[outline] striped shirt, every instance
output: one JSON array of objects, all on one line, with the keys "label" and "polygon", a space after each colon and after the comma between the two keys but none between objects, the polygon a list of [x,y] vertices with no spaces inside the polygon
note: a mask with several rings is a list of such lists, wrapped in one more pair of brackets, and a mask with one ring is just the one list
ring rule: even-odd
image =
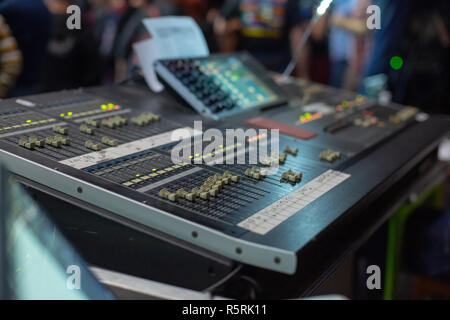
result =
[{"label": "striped shirt", "polygon": [[14,37],[4,17],[0,15],[0,98],[4,98],[7,94],[10,89],[15,85],[16,81],[19,76],[21,72],[23,63],[22,54]]}]

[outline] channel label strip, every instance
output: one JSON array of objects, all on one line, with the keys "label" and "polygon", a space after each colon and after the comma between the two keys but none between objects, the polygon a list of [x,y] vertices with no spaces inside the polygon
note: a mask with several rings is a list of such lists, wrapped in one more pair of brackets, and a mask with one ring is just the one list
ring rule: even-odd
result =
[{"label": "channel label strip", "polygon": [[145,138],[120,145],[116,147],[111,147],[101,151],[93,152],[61,161],[59,162],[77,169],[82,169],[104,162],[123,157],[135,153],[157,147],[174,142],[182,140],[176,133],[179,130],[184,132],[188,131],[192,137],[203,133],[190,127],[184,127]]},{"label": "channel label strip", "polygon": [[290,193],[286,196],[242,221],[238,225],[238,226],[258,234],[264,235],[273,229],[293,215],[350,177],[352,175],[333,170],[329,170],[317,177],[300,188]]}]

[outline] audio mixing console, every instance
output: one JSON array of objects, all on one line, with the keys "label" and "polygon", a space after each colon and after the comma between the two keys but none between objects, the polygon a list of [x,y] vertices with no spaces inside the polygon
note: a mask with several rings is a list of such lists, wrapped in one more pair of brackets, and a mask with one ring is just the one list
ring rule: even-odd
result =
[{"label": "audio mixing console", "polygon": [[[15,174],[126,219],[138,223],[240,262],[286,274],[294,274],[303,263],[299,259],[302,249],[342,216],[346,215],[386,181],[394,182],[402,169],[415,164],[411,160],[413,156],[432,149],[448,128],[448,123],[422,114],[417,108],[394,105],[381,105],[362,96],[313,84],[295,81],[281,87],[267,81],[267,75],[248,75],[242,69],[247,60],[227,56],[219,59],[179,62],[161,62],[161,67],[184,72],[178,79],[201,97],[204,105],[213,106],[225,103],[217,112],[227,115],[213,120],[200,110],[200,115],[180,104],[167,93],[155,95],[140,85],[126,85],[59,92],[0,101],[0,159]],[[203,151],[208,143],[194,139],[211,127],[223,132],[227,129],[254,128],[257,133],[240,142],[224,143],[212,153]],[[189,133],[194,140],[191,154],[179,162],[173,162],[172,150],[180,144],[179,129]],[[212,92],[194,86],[198,83],[185,78],[196,72],[217,72],[224,76],[210,83]],[[277,147],[276,151],[249,164],[252,145],[255,141],[268,148]],[[210,165],[206,160],[219,155],[236,160],[240,153],[247,160],[238,164],[225,163]],[[256,129],[279,129],[279,141],[274,145],[269,131],[256,131]],[[267,173],[274,162],[280,166],[275,174]],[[284,100],[289,101],[284,105],[266,110],[261,106],[275,106]],[[415,139],[406,145],[401,143],[407,136]],[[193,122],[202,120],[202,130],[197,129]],[[193,64],[187,70],[185,63]]]}]

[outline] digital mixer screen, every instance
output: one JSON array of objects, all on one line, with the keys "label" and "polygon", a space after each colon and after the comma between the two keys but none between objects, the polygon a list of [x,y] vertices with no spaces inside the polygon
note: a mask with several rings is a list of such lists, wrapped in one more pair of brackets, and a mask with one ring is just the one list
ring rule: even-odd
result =
[{"label": "digital mixer screen", "polygon": [[157,63],[156,69],[160,77],[195,109],[205,115],[217,119],[255,108],[263,108],[278,105],[285,103],[281,90],[273,80],[266,76],[261,67],[248,55],[244,53],[239,55],[215,55],[205,58],[163,60]]},{"label": "digital mixer screen", "polygon": [[245,109],[257,106],[263,103],[271,103],[277,99],[277,95],[261,81],[257,77],[254,73],[249,70],[240,60],[235,57],[227,57],[229,58],[214,60],[203,60],[198,62],[199,68],[204,74],[213,78],[216,85],[217,85],[234,99],[238,105]]}]

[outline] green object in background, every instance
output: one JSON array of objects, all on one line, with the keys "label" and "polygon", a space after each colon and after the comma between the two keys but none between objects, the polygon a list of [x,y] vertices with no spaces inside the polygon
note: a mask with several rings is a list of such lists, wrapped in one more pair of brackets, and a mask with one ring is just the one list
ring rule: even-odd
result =
[{"label": "green object in background", "polygon": [[422,194],[414,203],[404,205],[397,210],[392,216],[389,221],[388,232],[388,239],[387,244],[384,291],[384,300],[391,300],[395,298],[395,287],[396,277],[400,266],[403,238],[406,222],[411,213],[428,201],[432,206],[437,207],[442,203],[441,196],[443,192],[442,190],[443,186],[440,183],[439,185]]},{"label": "green object in background", "polygon": [[404,62],[402,58],[398,56],[395,56],[391,58],[390,63],[391,67],[395,70],[400,70],[402,67],[404,63]]}]

